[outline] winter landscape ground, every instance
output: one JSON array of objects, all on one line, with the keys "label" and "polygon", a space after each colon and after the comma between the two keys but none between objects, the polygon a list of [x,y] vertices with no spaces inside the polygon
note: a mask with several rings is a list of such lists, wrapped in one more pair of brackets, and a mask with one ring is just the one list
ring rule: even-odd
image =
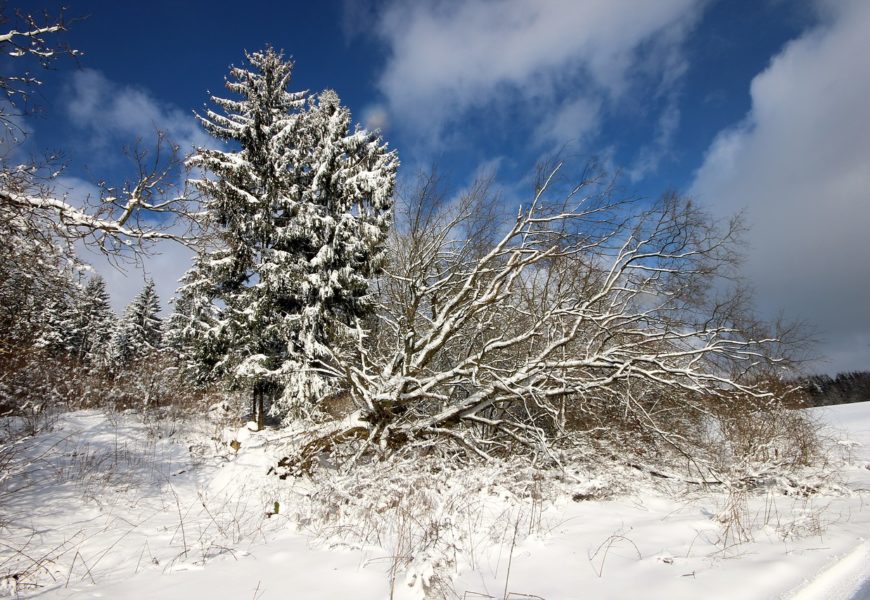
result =
[{"label": "winter landscape ground", "polygon": [[[537,479],[533,468],[472,470],[443,473],[378,472],[314,482],[304,478],[279,479],[267,471],[280,454],[283,432],[232,429],[219,406],[205,419],[82,411],[59,415],[48,430],[21,436],[22,420],[4,419],[0,493],[0,588],[6,596],[21,598],[330,598],[423,598],[427,593],[460,598],[852,598],[870,574],[870,402],[810,410],[822,426],[830,460],[822,472],[806,474],[806,490],[772,483],[751,493],[688,485],[615,467],[612,471],[566,473],[562,481]],[[381,489],[357,497],[369,476]]]}]

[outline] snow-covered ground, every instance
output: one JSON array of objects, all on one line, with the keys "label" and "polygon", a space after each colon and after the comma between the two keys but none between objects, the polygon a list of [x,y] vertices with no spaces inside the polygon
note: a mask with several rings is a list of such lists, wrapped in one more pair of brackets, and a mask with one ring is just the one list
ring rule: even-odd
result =
[{"label": "snow-covered ground", "polygon": [[[355,511],[349,508],[366,482],[315,490],[304,480],[282,480],[266,473],[280,455],[280,434],[227,430],[218,422],[141,421],[138,417],[83,411],[62,416],[52,431],[3,443],[0,461],[0,595],[47,598],[373,599],[422,597],[425,585],[456,598],[831,598],[852,598],[870,576],[870,402],[814,410],[826,426],[835,483],[815,495],[775,492],[750,496],[636,482],[634,492],[596,501],[598,481],[578,479],[534,493],[518,493],[535,477],[518,478],[514,488],[504,473],[488,482],[459,474],[396,476],[394,490],[380,489],[384,503]],[[403,497],[433,500],[428,519],[404,512]],[[435,573],[449,573],[450,590],[438,584]],[[427,497],[425,481],[439,488]],[[242,444],[237,450],[226,443],[234,439]],[[409,489],[400,487],[407,481],[419,482]]]}]

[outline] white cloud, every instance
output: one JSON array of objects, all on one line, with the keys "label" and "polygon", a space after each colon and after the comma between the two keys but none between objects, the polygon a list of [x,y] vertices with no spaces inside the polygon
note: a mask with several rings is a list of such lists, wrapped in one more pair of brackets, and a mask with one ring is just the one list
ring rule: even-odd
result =
[{"label": "white cloud", "polygon": [[[194,146],[208,145],[214,142],[200,127],[192,114],[172,105],[160,102],[145,90],[112,82],[99,72],[91,69],[85,69],[74,73],[67,94],[65,109],[72,122],[89,133],[93,144],[102,148],[114,142],[114,138],[139,139],[146,143],[156,139],[157,130],[165,132],[170,140],[180,145],[182,153],[186,153]],[[116,153],[118,148],[103,148]]]},{"label": "white cloud", "polygon": [[597,131],[600,122],[601,104],[601,99],[580,97],[563,104],[550,114],[545,116],[535,131],[535,140],[540,146],[547,143],[560,144],[575,140],[581,142]]},{"label": "white cloud", "polygon": [[751,228],[747,273],[755,283],[761,306],[771,312],[782,306],[792,315],[806,319],[826,342],[821,349],[829,355],[828,369],[870,368],[870,173],[870,55],[866,47],[870,32],[870,3],[857,1],[820,2],[822,23],[787,45],[751,83],[752,108],[743,122],[719,134],[709,149],[691,189],[693,195],[723,215],[745,208]]},{"label": "white cloud", "polygon": [[472,111],[519,101],[531,119],[540,121],[537,140],[561,143],[574,141],[595,130],[602,112],[595,107],[606,101],[611,107],[632,88],[634,78],[652,75],[661,83],[672,82],[683,74],[678,49],[706,3],[701,0],[661,0],[653,3],[624,0],[577,1],[571,0],[469,0],[462,2],[452,0],[436,2],[393,2],[382,12],[376,29],[389,48],[389,58],[378,83],[394,119],[412,126],[422,139],[437,140],[451,122]]}]

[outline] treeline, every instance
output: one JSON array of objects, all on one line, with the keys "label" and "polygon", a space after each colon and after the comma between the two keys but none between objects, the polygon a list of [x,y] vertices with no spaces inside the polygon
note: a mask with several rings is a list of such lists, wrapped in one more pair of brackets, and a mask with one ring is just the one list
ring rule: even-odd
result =
[{"label": "treeline", "polygon": [[[158,405],[165,402],[168,388],[174,381],[171,365],[173,359],[164,344],[164,325],[159,315],[160,305],[153,281],[148,280],[120,317],[112,311],[105,281],[96,275],[82,281],[79,268],[69,267],[49,277],[37,277],[38,269],[1,268],[0,298],[4,307],[0,314],[0,415],[25,413],[32,416],[65,408],[111,405],[120,408]],[[0,255],[4,254],[4,245],[0,243]]]},{"label": "treeline", "polygon": [[858,402],[870,401],[870,372],[864,371],[848,372],[840,373],[833,377],[826,375],[811,375],[797,380],[805,396],[806,403],[811,406],[825,406]]}]

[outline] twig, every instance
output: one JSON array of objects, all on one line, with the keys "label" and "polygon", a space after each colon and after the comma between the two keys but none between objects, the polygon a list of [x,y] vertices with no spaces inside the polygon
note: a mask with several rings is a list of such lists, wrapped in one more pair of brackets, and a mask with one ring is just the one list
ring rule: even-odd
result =
[{"label": "twig", "polygon": [[[604,552],[600,567],[596,572],[599,578],[603,576],[603,570],[605,561],[610,548],[616,541],[621,540],[626,541],[632,545],[637,553],[638,559],[642,559],[642,556],[636,544],[628,538],[620,534],[613,534],[604,541],[589,558],[591,564],[600,551],[604,548]],[[594,563],[592,568],[595,570]]]},{"label": "twig", "polygon": [[520,519],[520,515],[518,515],[515,523],[514,532],[510,549],[508,562],[506,575],[505,584],[503,595],[503,599],[507,600],[508,596],[508,588],[512,563],[512,558],[518,532]]}]

